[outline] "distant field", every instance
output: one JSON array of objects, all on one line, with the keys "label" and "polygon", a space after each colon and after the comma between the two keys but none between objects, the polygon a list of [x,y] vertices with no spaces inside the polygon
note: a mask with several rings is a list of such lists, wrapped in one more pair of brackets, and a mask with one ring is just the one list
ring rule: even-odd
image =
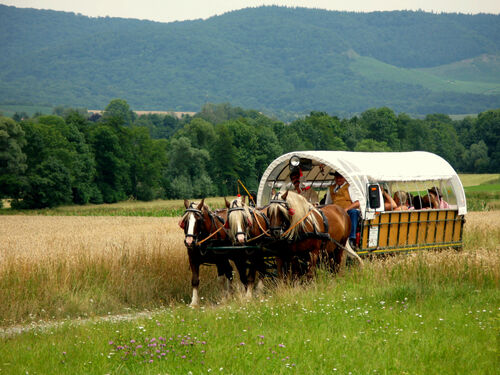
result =
[{"label": "distant field", "polygon": [[442,76],[435,75],[433,71],[427,71],[412,69],[401,68],[388,64],[382,62],[370,57],[358,56],[354,62],[350,64],[351,69],[369,79],[380,81],[384,81],[404,83],[416,85],[420,85],[432,91],[444,91],[462,93],[486,94],[491,95],[500,93],[500,83],[492,79],[488,81],[470,81],[453,79]]},{"label": "distant field", "polygon": [[8,117],[12,117],[16,112],[20,113],[24,112],[30,116],[30,117],[36,113],[39,112],[43,114],[52,114],[53,110],[53,107],[45,106],[38,106],[16,105],[8,105],[0,104],[0,111],[4,116]]},{"label": "distant field", "polygon": [[487,184],[491,183],[496,182],[500,179],[500,174],[459,174],[459,177],[464,187],[474,186],[476,185]]}]

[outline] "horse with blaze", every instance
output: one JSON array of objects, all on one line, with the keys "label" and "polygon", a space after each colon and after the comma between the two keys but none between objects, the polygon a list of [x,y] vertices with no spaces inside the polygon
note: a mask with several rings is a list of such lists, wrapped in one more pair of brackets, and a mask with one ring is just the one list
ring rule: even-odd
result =
[{"label": "horse with blaze", "polygon": [[[226,206],[228,210],[226,225],[229,238],[234,246],[241,246],[253,244],[257,245],[254,241],[266,235],[269,236],[267,229],[268,227],[268,220],[264,213],[256,209],[245,204],[245,198],[240,196],[231,202],[229,202],[225,199]],[[249,252],[248,250],[240,251],[236,250],[233,252],[234,260],[240,274],[241,279],[246,288],[246,297],[251,299],[256,278],[257,271],[264,272],[265,267],[261,251],[253,249]],[[259,280],[258,287],[262,286],[260,278]],[[248,265],[248,274],[246,271],[246,265]]]},{"label": "horse with blaze", "polygon": [[223,244],[227,243],[227,238],[224,226],[227,215],[227,210],[223,210],[216,214],[211,211],[208,206],[204,204],[204,198],[200,203],[190,202],[185,199],[184,204],[186,209],[179,223],[180,226],[184,231],[185,236],[184,243],[187,249],[191,272],[192,296],[190,306],[195,307],[199,306],[199,272],[201,264],[216,264],[218,276],[220,284],[224,284],[226,280],[227,290],[230,291],[233,278],[233,270],[231,265],[227,256],[212,253],[207,251],[205,243],[207,239]]},{"label": "horse with blaze", "polygon": [[289,258],[302,258],[308,261],[307,276],[312,278],[318,259],[323,251],[326,255],[332,268],[336,273],[344,263],[346,254],[357,259],[362,265],[362,260],[350,246],[348,240],[351,227],[350,219],[344,209],[337,205],[326,205],[319,209],[312,205],[302,196],[291,191],[287,191],[282,194],[277,194],[270,202],[268,212],[271,234],[277,240],[283,240],[289,243]]}]

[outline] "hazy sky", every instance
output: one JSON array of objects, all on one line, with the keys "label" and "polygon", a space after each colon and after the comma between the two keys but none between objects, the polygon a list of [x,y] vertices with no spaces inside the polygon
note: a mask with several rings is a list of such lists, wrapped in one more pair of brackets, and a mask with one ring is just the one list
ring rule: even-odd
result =
[{"label": "hazy sky", "polygon": [[0,0],[0,4],[9,5],[25,8],[49,9],[73,12],[95,17],[101,16],[146,19],[164,22],[189,19],[206,18],[232,10],[263,5],[297,6],[336,10],[358,11],[395,10],[416,10],[420,9],[431,12],[489,13],[500,14],[500,0],[352,0],[348,1],[328,0],[189,0]]}]

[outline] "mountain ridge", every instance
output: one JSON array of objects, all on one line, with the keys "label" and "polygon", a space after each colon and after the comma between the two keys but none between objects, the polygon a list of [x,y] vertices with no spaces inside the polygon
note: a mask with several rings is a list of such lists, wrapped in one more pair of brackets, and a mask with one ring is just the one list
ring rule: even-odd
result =
[{"label": "mountain ridge", "polygon": [[[341,114],[355,113],[374,106],[388,106],[398,111],[417,113],[443,112],[448,113],[472,113],[500,106],[498,80],[500,48],[500,21],[499,15],[436,14],[404,11],[371,13],[335,12],[302,8],[266,7],[248,8],[201,20],[165,23],[117,18],[91,18],[66,12],[27,10],[0,5],[0,45],[4,52],[0,62],[0,102],[44,103],[102,108],[113,98],[124,97],[134,108],[162,110],[197,111],[205,102],[230,102],[235,105],[275,113],[282,111],[300,113],[318,110]],[[464,75],[457,67],[442,67],[484,55],[493,56],[494,65],[481,67],[477,74],[469,70],[466,83],[458,88],[444,84],[451,76]],[[373,67],[388,65],[388,71],[400,69],[405,79],[382,74]],[[360,67],[354,64],[353,53],[366,63]],[[439,77],[435,82],[424,84],[430,75]],[[491,87],[484,95],[481,85]]]}]

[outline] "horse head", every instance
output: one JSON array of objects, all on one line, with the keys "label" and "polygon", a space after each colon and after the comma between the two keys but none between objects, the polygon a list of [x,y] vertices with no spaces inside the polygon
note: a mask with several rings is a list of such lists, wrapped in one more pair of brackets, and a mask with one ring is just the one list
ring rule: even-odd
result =
[{"label": "horse head", "polygon": [[206,222],[206,218],[208,214],[208,209],[204,202],[204,198],[200,203],[192,202],[187,201],[189,200],[184,200],[184,204],[186,209],[178,225],[183,229],[185,234],[185,238],[184,242],[186,247],[190,248],[194,246],[198,241],[200,235],[207,232]]},{"label": "horse head", "polygon": [[229,203],[225,197],[226,208],[228,209],[227,214],[226,227],[228,230],[228,234],[233,244],[242,245],[247,241],[250,229],[253,225],[253,221],[249,206],[245,206],[245,198],[238,197]]},{"label": "horse head", "polygon": [[286,200],[288,194],[288,190],[283,194],[276,193],[271,200],[268,208],[269,228],[272,236],[276,239],[280,239],[283,234],[290,225],[290,219],[294,212],[293,208],[290,208]]}]

